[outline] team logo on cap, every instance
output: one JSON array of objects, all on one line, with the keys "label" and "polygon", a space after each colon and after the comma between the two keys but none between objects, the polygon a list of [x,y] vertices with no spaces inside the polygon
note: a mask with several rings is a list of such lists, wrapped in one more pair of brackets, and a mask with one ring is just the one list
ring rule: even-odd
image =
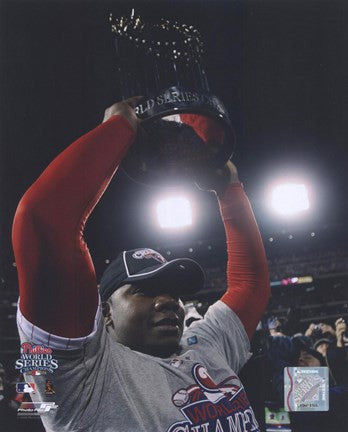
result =
[{"label": "team logo on cap", "polygon": [[159,262],[161,263],[165,263],[167,262],[165,258],[162,255],[155,251],[151,249],[140,249],[142,250],[138,250],[132,254],[132,257],[136,259],[154,259]]}]

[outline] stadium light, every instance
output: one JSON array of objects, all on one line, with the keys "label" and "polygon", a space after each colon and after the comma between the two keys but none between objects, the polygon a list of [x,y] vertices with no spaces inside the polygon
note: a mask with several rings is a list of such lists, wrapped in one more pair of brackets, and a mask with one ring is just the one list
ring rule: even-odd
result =
[{"label": "stadium light", "polygon": [[188,226],[192,224],[192,210],[191,205],[188,199],[182,196],[171,196],[158,202],[156,208],[157,218],[161,228],[179,228]]},{"label": "stadium light", "polygon": [[308,190],[304,184],[290,183],[285,183],[277,186],[273,189],[271,197],[271,205],[274,210],[280,214],[284,216],[292,216],[299,213],[309,209]]}]

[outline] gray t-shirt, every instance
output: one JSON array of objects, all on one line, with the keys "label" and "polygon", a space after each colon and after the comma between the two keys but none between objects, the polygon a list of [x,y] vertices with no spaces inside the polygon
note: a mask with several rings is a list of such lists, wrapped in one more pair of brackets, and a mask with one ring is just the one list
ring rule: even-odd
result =
[{"label": "gray t-shirt", "polygon": [[[58,366],[52,373],[36,376],[25,374],[26,382],[35,382],[35,394],[31,394],[33,401],[55,402],[58,407],[42,415],[42,420],[47,431],[154,432],[229,432],[260,431],[242,385],[236,374],[249,358],[249,342],[243,326],[236,314],[219,300],[208,311],[203,319],[194,323],[184,332],[181,342],[181,352],[166,359],[155,357],[134,351],[116,342],[106,331],[99,306],[95,321],[94,331],[85,338],[71,339],[59,337],[48,333],[28,322],[18,309],[17,322],[21,341],[53,348],[52,357],[58,361]],[[46,379],[51,379],[55,394],[48,394]]]}]

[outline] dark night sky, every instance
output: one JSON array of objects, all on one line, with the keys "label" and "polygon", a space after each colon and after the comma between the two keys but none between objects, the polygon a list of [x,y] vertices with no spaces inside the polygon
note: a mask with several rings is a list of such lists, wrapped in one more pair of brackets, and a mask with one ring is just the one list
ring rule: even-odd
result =
[{"label": "dark night sky", "polygon": [[[113,11],[115,15],[130,11],[132,5],[155,18],[174,17],[200,28],[206,43],[208,77],[213,91],[221,97],[232,114],[237,132],[238,146],[235,158],[241,177],[252,200],[264,235],[280,229],[281,224],[267,215],[263,207],[263,190],[272,179],[282,174],[301,175],[313,182],[315,202],[313,211],[303,223],[309,230],[324,225],[335,226],[346,222],[347,138],[347,69],[348,35],[347,31],[348,5],[346,1],[327,0],[323,1],[198,1],[127,2],[85,1],[0,1],[1,22],[0,31],[1,151],[0,229],[3,260],[8,260],[10,223],[19,198],[54,156],[80,135],[97,125],[103,115],[104,108],[116,101],[119,95],[114,75],[113,45],[107,22],[108,11]],[[149,202],[155,192],[132,183],[120,173],[116,177],[91,219],[88,233],[91,245],[96,254],[113,254],[122,248],[173,241],[173,235],[164,236],[151,225],[149,214]],[[199,216],[196,226],[182,237],[176,235],[176,240],[220,237],[223,233],[214,198],[202,192],[192,191],[198,203]]]}]

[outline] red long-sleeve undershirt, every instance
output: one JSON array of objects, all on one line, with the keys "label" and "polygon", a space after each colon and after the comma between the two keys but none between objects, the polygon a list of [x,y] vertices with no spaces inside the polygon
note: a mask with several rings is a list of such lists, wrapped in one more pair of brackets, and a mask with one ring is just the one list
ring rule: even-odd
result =
[{"label": "red long-sleeve undershirt", "polygon": [[[92,330],[98,300],[95,270],[86,244],[83,239],[83,231],[87,218],[101,197],[134,139],[133,129],[124,117],[114,116],[107,121],[74,142],[55,159],[25,194],[20,202],[15,216],[13,228],[13,243],[19,279],[21,312],[31,322],[50,333],[71,338],[85,336]],[[255,329],[268,298],[268,278],[266,261],[260,236],[248,201],[240,186],[231,185],[220,202],[226,230],[228,253],[228,289],[222,300],[238,314],[250,337]]]},{"label": "red long-sleeve undershirt", "polygon": [[228,259],[227,266],[227,291],[220,299],[235,311],[241,320],[250,339],[254,332],[267,304],[270,293],[270,287],[267,261],[260,233],[248,199],[240,182],[230,185],[219,201],[221,213],[225,227]]}]

